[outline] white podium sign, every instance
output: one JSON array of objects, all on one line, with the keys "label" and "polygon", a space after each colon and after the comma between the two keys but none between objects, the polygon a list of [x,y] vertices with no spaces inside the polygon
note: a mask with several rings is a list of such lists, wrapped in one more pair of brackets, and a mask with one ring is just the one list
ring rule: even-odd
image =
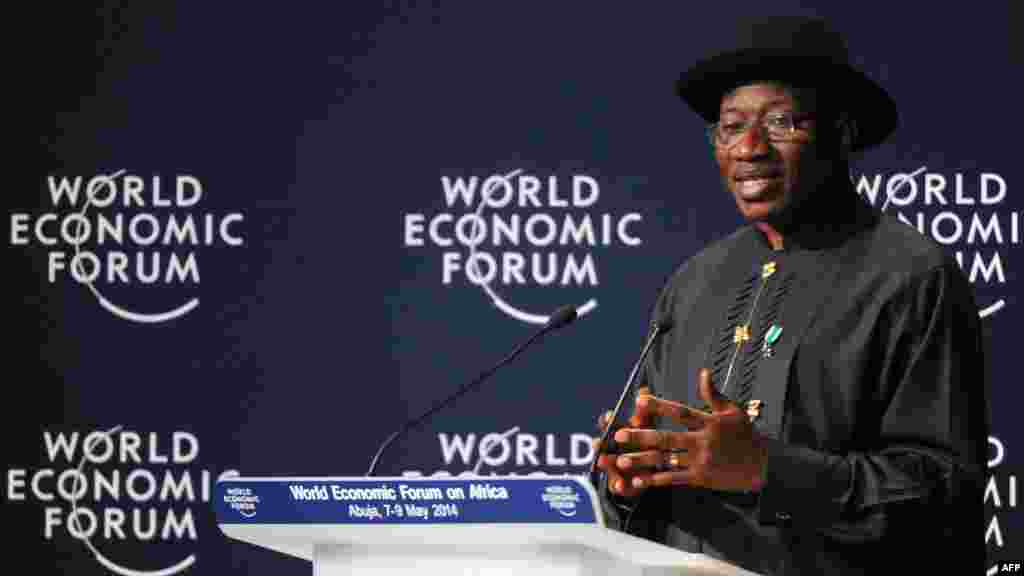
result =
[{"label": "white podium sign", "polygon": [[750,572],[703,555],[688,553],[609,529],[604,524],[596,492],[586,479],[568,476],[464,477],[446,478],[342,477],[326,478],[230,478],[218,483],[214,497],[218,526],[227,537],[312,561],[315,576],[426,574],[488,574],[526,576],[569,575],[618,575],[758,576]]}]

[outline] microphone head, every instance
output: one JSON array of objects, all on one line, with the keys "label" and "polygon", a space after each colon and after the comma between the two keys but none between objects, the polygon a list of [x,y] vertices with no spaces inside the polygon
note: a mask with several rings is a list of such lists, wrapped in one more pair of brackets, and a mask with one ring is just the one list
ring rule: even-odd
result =
[{"label": "microphone head", "polygon": [[673,328],[674,324],[674,318],[670,315],[666,315],[659,320],[656,325],[658,335],[663,334],[669,331]]},{"label": "microphone head", "polygon": [[565,305],[558,308],[549,318],[546,327],[549,330],[553,330],[561,328],[573,322],[578,316],[575,306],[571,305]]}]

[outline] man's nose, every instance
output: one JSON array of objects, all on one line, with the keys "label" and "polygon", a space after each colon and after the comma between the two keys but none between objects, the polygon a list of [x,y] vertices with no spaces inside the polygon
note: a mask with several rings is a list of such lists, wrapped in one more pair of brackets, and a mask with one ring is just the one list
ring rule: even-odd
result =
[{"label": "man's nose", "polygon": [[765,156],[771,153],[771,147],[765,129],[758,123],[754,123],[741,135],[739,140],[734,146],[732,151],[734,156],[741,159],[747,159]]}]

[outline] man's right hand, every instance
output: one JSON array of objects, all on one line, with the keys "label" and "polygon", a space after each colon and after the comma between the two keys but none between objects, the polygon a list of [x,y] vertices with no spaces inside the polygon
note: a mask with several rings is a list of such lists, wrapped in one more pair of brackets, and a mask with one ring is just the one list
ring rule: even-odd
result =
[{"label": "man's right hand", "polygon": [[[635,461],[635,457],[646,456],[647,452],[641,452],[617,454],[606,454],[601,452],[601,437],[609,425],[612,411],[607,411],[598,418],[599,437],[592,439],[598,459],[597,468],[606,472],[608,489],[614,494],[626,497],[637,496],[647,489],[633,487],[632,478],[633,474],[642,471],[630,464]],[[629,428],[653,428],[655,414],[645,407],[639,407],[634,402],[634,411],[629,420]],[[638,391],[637,398],[651,393],[647,387],[641,387]]]}]

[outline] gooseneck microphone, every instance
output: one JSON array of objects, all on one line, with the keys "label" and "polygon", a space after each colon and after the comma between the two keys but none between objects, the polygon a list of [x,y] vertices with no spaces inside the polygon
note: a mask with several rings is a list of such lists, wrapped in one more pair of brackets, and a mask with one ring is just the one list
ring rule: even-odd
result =
[{"label": "gooseneck microphone", "polygon": [[546,334],[564,327],[573,322],[578,316],[575,306],[566,305],[557,309],[549,318],[546,324],[526,341],[520,345],[507,356],[491,368],[483,372],[471,381],[418,417],[405,423],[401,428],[393,433],[381,444],[374,457],[365,476],[372,476],[383,452],[390,444],[410,430],[422,424],[431,416],[480,384],[502,367],[509,363],[534,342]]},{"label": "gooseneck microphone", "polygon": [[654,344],[661,335],[671,330],[674,323],[670,315],[652,322],[647,339],[639,358],[633,367],[616,405],[601,438],[599,451],[595,454],[591,464],[589,475],[593,483],[597,484],[595,477],[598,459],[601,452],[606,451],[614,442],[612,435],[616,429],[614,425],[618,418],[626,399],[633,388],[641,367]]}]

